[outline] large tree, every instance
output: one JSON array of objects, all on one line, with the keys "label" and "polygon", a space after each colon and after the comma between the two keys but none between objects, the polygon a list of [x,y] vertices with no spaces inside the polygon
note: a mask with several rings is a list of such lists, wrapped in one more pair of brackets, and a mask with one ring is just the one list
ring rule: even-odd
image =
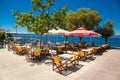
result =
[{"label": "large tree", "polygon": [[92,10],[88,8],[81,8],[79,9],[75,12],[72,11],[68,12],[67,17],[69,19],[68,22],[68,27],[69,25],[72,30],[77,28],[80,27],[84,27],[91,30],[92,28],[93,30],[95,26],[99,26],[98,25],[101,20],[101,18],[97,11]]},{"label": "large tree", "polygon": [[42,36],[42,35],[50,30],[50,29],[58,27],[65,28],[66,21],[65,23],[65,21],[66,17],[65,19],[67,7],[65,4],[65,7],[61,8],[58,10],[54,10],[53,14],[52,11],[50,14],[50,9],[49,9],[52,5],[53,7],[53,4],[55,0],[32,0],[32,11],[30,11],[26,13],[24,13],[18,10],[14,11],[13,10],[13,15],[14,15],[16,19],[16,23],[15,27],[19,26],[19,25],[23,27],[27,27],[28,31],[32,32],[36,32],[35,33],[40,35],[40,46],[41,48]]},{"label": "large tree", "polygon": [[42,35],[48,31],[52,26],[51,26],[52,24],[50,15],[49,10],[50,6],[52,6],[55,0],[32,0],[32,11],[27,12],[25,13],[18,10],[15,10],[12,12],[16,19],[16,23],[15,27],[19,26],[23,27],[27,27],[27,28],[29,32],[33,32],[39,35],[40,35],[40,46],[41,48],[42,36]]},{"label": "large tree", "polygon": [[97,32],[101,34],[104,39],[105,37],[105,41],[106,45],[108,42],[108,38],[113,35],[114,35],[114,26],[113,22],[112,22],[108,20],[109,21],[106,21],[104,25],[102,26],[104,27],[100,27],[96,29],[96,33]]}]

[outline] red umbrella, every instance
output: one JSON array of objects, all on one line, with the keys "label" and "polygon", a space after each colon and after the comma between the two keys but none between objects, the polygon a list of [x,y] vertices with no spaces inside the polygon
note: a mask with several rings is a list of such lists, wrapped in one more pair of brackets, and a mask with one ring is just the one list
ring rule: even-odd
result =
[{"label": "red umbrella", "polygon": [[85,28],[82,27],[78,28],[75,30],[68,33],[63,34],[66,36],[80,36],[80,42],[82,42],[82,37],[85,36],[98,36],[99,34],[93,31],[90,31]]}]

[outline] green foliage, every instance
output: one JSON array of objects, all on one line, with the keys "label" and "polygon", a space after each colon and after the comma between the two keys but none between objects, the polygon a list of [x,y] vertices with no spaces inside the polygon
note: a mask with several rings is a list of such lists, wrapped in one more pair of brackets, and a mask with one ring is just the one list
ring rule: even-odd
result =
[{"label": "green foliage", "polygon": [[82,27],[84,27],[88,29],[92,29],[96,26],[98,26],[98,25],[101,20],[101,18],[97,12],[93,10],[91,10],[87,8],[80,8],[82,9],[78,9],[77,12],[74,12],[70,11],[67,15],[68,20],[69,18],[68,25],[71,25],[73,29],[75,29],[81,26]]},{"label": "green foliage", "polygon": [[[47,31],[53,28],[60,27],[65,29],[66,24],[66,20],[65,15],[66,17],[66,11],[68,6],[66,4],[65,7],[61,8],[58,10],[54,10],[53,14],[50,14],[49,9],[52,5],[53,7],[53,4],[55,0],[32,0],[32,11],[30,11],[26,13],[24,13],[18,10],[13,10],[12,13],[15,17],[16,19],[16,23],[15,28],[18,27],[16,26],[27,27],[28,31],[33,32],[39,35],[40,35],[40,42],[42,41],[42,37],[43,33],[49,32]],[[38,13],[33,13],[36,12]]]},{"label": "green foliage", "polygon": [[109,21],[106,21],[103,27],[96,28],[98,29],[95,31],[101,34],[104,39],[105,37],[105,43],[109,42],[108,41],[108,37],[112,36],[113,34],[114,36],[114,26],[113,22]]},{"label": "green foliage", "polygon": [[114,30],[113,27],[114,29],[114,24],[110,21],[106,21],[106,22],[103,27],[104,27],[104,33],[103,37],[109,37],[113,35],[114,34]]},{"label": "green foliage", "polygon": [[5,32],[0,32],[0,40],[4,40],[5,38]]},{"label": "green foliage", "polygon": [[6,34],[7,37],[13,37],[13,35],[11,34]]},{"label": "green foliage", "polygon": [[0,40],[4,40],[5,38],[5,30],[1,28],[0,29]]},{"label": "green foliage", "polygon": [[[47,27],[50,27],[50,25],[52,22],[51,23],[51,18],[47,10],[45,10],[54,4],[52,3],[56,0],[32,0],[32,11],[25,13],[22,12],[18,10],[13,10],[12,12],[16,19],[16,23],[15,28],[16,26],[27,27],[28,31],[33,32],[35,32],[37,34],[42,34],[48,31],[50,29]],[[34,14],[35,11],[36,13],[36,11],[40,12],[38,14]]]},{"label": "green foliage", "polygon": [[67,15],[67,27],[69,31],[74,30],[76,29],[76,25],[78,25],[78,20],[74,12],[73,11],[69,11],[69,13]]},{"label": "green foliage", "polygon": [[66,13],[68,6],[66,4],[64,7],[59,9],[60,10],[54,10],[52,18],[53,22],[53,26],[55,27],[59,27],[63,29],[66,29],[66,21],[67,23]]},{"label": "green foliage", "polygon": [[32,9],[36,11],[36,10],[40,11],[44,11],[43,10],[50,7],[51,5],[52,7],[55,0],[32,0]]}]

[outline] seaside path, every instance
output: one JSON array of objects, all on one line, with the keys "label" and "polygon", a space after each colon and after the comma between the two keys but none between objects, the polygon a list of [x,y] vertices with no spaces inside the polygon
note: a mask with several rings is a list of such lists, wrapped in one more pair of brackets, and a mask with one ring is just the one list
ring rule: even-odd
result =
[{"label": "seaside path", "polygon": [[[98,58],[92,63],[87,66],[84,67],[84,68],[79,75],[79,77],[75,80],[120,80],[120,49],[109,49],[111,50],[107,50],[106,53],[105,51],[103,55]],[[85,72],[82,72],[83,71]]]},{"label": "seaside path", "polygon": [[83,67],[70,74],[66,75],[62,75],[52,70],[52,66],[51,64],[39,63],[34,63],[26,61],[25,56],[23,56],[17,55],[12,53],[12,51],[8,51],[7,49],[0,49],[0,80],[120,80],[120,49],[110,49],[105,51],[103,55],[95,56],[95,60],[89,62],[85,62],[81,61],[79,63],[83,65]]}]

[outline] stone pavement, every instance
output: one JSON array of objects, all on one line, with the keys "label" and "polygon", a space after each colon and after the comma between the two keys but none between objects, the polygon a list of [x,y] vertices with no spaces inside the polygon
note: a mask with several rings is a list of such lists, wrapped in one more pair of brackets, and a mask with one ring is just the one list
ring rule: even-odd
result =
[{"label": "stone pavement", "polygon": [[7,49],[0,49],[0,80],[120,80],[120,49],[111,49],[106,51],[103,55],[95,56],[95,60],[86,62],[80,61],[80,64],[83,65],[82,67],[72,71],[71,73],[67,75],[63,75],[58,73],[54,71],[52,71],[52,66],[51,64],[41,63],[34,63],[27,61],[26,62],[25,56],[23,56],[17,55],[12,53],[12,51],[7,51]]},{"label": "stone pavement", "polygon": [[120,49],[110,49],[112,50],[107,50],[102,56],[95,60],[93,64],[88,64],[90,65],[89,68],[90,69],[86,69],[88,66],[84,67],[84,70],[82,70],[86,72],[79,74],[79,77],[75,80],[120,80]]}]

